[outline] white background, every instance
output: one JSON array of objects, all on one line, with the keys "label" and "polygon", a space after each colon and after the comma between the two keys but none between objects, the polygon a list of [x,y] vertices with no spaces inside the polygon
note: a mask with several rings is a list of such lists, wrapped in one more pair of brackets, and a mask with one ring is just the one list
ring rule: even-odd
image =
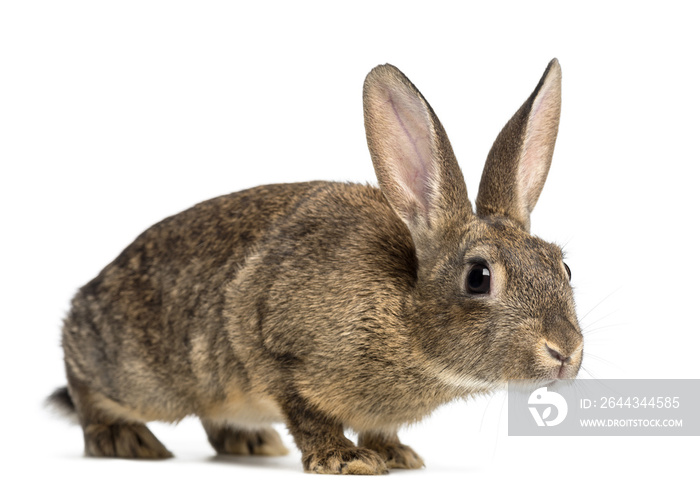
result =
[{"label": "white background", "polygon": [[59,338],[61,320],[74,293],[148,226],[201,200],[262,183],[322,179],[373,182],[374,176],[364,137],[360,92],[365,74],[378,63],[391,62],[403,70],[429,100],[447,129],[474,199],[485,155],[501,127],[532,91],[551,57],[558,57],[563,69],[563,107],[559,138],[549,179],[532,219],[533,233],[566,246],[583,327],[587,330],[584,378],[698,378],[698,210],[699,60],[698,16],[691,3],[597,2],[286,2],[4,1],[0,7],[0,151],[2,350],[2,430],[0,483],[28,493],[30,486],[53,492],[232,492],[240,490],[373,491],[422,492],[439,489],[460,492],[641,489],[670,489],[688,482],[697,468],[698,437],[507,437],[504,394],[451,404],[402,435],[426,459],[427,469],[375,478],[337,478],[303,475],[298,451],[283,459],[216,460],[197,422],[187,419],[177,427],[155,424],[154,431],[177,458],[158,463],[83,459],[81,431],[53,418],[41,408],[41,399],[64,381]]}]

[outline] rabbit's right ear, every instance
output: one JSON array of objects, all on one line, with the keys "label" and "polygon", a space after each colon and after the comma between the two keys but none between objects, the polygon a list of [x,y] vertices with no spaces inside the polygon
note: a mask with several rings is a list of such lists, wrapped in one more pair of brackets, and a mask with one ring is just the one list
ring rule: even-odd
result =
[{"label": "rabbit's right ear", "polygon": [[463,177],[446,134],[436,115],[421,94],[402,72],[389,64],[376,67],[368,75],[365,81],[363,94],[365,126],[368,144],[377,177],[382,191],[396,213],[408,226],[418,250],[423,242],[432,242],[440,233],[441,225],[451,218],[473,215]]}]

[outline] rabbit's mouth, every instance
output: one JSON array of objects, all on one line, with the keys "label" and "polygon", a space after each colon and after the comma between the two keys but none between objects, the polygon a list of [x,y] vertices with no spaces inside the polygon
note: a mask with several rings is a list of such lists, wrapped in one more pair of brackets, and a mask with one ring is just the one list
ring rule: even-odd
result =
[{"label": "rabbit's mouth", "polygon": [[559,368],[553,370],[553,374],[556,374],[555,380],[570,379],[575,378],[579,370],[570,365],[561,364]]}]

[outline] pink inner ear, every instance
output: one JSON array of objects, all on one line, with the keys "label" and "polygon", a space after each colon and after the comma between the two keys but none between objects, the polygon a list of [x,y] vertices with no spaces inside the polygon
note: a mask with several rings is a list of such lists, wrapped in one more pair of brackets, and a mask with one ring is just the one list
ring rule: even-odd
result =
[{"label": "pink inner ear", "polygon": [[533,103],[528,120],[526,133],[523,144],[519,165],[519,181],[521,197],[527,208],[531,212],[539,196],[548,173],[558,128],[560,104],[557,91],[553,91],[552,82],[548,81],[540,91]]},{"label": "pink inner ear", "polygon": [[432,147],[431,122],[423,103],[418,97],[403,90],[399,90],[389,94],[386,101],[391,108],[391,116],[393,121],[391,126],[393,153],[396,160],[392,167],[392,174],[400,187],[408,196],[409,201],[418,203],[426,212],[429,208],[430,190],[430,183],[434,178],[434,165],[432,159]]},{"label": "pink inner ear", "polygon": [[[409,177],[410,182],[415,182],[419,180],[423,183],[425,176],[425,171],[429,165],[429,159],[425,155],[425,150],[421,149],[418,134],[421,129],[413,129],[409,128],[408,123],[402,117],[398,110],[396,103],[390,97],[389,102],[392,108],[394,115],[410,145],[410,148],[416,157],[416,161],[413,165],[418,165],[413,171],[413,178]],[[425,136],[419,138],[425,140]]]}]

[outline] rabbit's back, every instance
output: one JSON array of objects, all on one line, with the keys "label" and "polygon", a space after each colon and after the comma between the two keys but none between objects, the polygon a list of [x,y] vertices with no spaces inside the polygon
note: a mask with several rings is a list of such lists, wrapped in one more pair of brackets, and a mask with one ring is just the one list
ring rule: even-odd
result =
[{"label": "rabbit's back", "polygon": [[[116,403],[129,404],[142,419],[177,420],[185,415],[198,412],[193,407],[225,393],[225,387],[240,369],[235,356],[229,349],[223,329],[224,286],[236,277],[246,258],[278,222],[284,221],[305,197],[324,184],[311,182],[307,183],[269,185],[246,190],[206,201],[162,221],[145,231],[94,279],[80,289],[74,300],[63,330],[66,366],[73,378]],[[170,416],[162,417],[165,410]]]}]

